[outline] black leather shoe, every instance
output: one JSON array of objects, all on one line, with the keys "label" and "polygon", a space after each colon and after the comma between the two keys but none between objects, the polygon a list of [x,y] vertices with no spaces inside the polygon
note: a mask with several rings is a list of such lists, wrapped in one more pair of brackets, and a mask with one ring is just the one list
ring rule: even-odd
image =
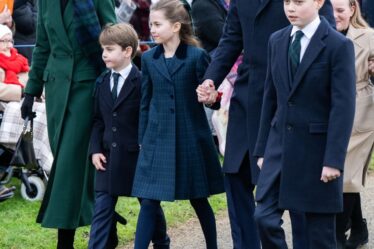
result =
[{"label": "black leather shoe", "polygon": [[368,243],[368,231],[366,219],[363,219],[362,222],[359,227],[356,227],[352,226],[351,229],[351,233],[349,238],[346,243],[346,249],[356,249],[360,246],[364,245]]}]

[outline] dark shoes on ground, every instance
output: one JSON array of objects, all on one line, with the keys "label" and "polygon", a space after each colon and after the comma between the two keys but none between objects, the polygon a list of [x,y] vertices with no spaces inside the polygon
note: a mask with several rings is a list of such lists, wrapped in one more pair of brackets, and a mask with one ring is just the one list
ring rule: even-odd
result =
[{"label": "dark shoes on ground", "polygon": [[346,243],[345,249],[356,249],[360,246],[364,245],[368,243],[368,231],[366,219],[363,219],[361,223],[358,227],[352,226],[351,229],[351,233]]}]

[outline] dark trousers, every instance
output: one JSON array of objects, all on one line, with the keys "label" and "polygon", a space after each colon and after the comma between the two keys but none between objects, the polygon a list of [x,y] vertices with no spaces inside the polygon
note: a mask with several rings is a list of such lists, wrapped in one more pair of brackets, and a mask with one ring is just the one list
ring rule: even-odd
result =
[{"label": "dark trousers", "polygon": [[[282,217],[285,210],[278,208],[279,190],[279,176],[276,181],[272,183],[272,185],[261,201],[257,202],[257,206],[255,212],[255,218],[258,225],[260,235],[262,244],[262,249],[286,249],[288,248],[286,243],[284,230],[282,228],[283,221]],[[336,249],[337,247],[335,233],[335,214],[309,213],[305,213],[305,228],[307,248],[312,249]]]},{"label": "dark trousers", "polygon": [[[141,203],[141,209],[139,214],[138,219],[135,238],[135,249],[147,249],[151,239],[152,235],[157,231],[156,222],[156,212],[160,207],[160,201],[157,200],[143,199]],[[191,204],[193,207],[197,215],[204,234],[207,249],[217,249],[217,237],[215,219],[214,214],[207,199],[205,198],[198,199],[194,199],[190,200]]]},{"label": "dark trousers", "polygon": [[343,196],[343,202],[344,208],[342,213],[337,214],[336,219],[336,233],[337,239],[341,241],[345,241],[345,232],[346,232],[349,221],[351,221],[351,227],[356,229],[361,227],[363,218],[362,213],[360,193],[344,193]]},{"label": "dark trousers", "polygon": [[[95,206],[92,224],[90,234],[89,244],[88,249],[108,249],[115,248],[117,243],[117,237],[116,222],[114,219],[115,207],[119,196],[113,196],[105,192],[99,191],[96,194]],[[157,232],[152,236],[152,240],[154,244],[154,249],[168,249],[169,247],[170,241],[166,233],[166,223],[164,215],[162,210],[160,206],[156,213],[157,219]],[[138,202],[141,202],[140,198]]]},{"label": "dark trousers", "polygon": [[225,173],[225,188],[227,197],[227,201],[233,244],[233,249],[261,249],[259,236],[253,215],[255,208],[255,203],[253,193],[254,187],[251,183],[250,162],[247,155],[242,163],[242,164],[238,173]]}]

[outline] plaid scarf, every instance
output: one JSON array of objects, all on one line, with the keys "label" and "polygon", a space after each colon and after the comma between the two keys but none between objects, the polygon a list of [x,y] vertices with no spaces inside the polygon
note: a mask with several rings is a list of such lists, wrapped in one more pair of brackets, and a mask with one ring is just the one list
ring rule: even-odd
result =
[{"label": "plaid scarf", "polygon": [[81,48],[83,52],[95,65],[99,73],[105,67],[101,59],[101,49],[98,40],[101,30],[101,26],[96,11],[93,0],[73,0],[74,12],[74,21],[77,41]]}]

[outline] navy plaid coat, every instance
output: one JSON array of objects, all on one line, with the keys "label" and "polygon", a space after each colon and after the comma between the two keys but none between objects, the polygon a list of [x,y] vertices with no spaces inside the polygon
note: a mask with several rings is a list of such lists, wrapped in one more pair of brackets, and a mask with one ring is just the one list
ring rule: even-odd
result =
[{"label": "navy plaid coat", "polygon": [[145,53],[142,58],[142,92],[140,116],[139,141],[141,145],[132,194],[138,197],[160,200],[172,201],[176,199],[189,199],[200,198],[223,192],[223,181],[220,164],[202,104],[198,102],[195,89],[201,81],[209,62],[209,57],[203,50],[192,46],[180,44],[173,59],[170,72],[167,68],[163,54],[163,47],[160,45]]}]

